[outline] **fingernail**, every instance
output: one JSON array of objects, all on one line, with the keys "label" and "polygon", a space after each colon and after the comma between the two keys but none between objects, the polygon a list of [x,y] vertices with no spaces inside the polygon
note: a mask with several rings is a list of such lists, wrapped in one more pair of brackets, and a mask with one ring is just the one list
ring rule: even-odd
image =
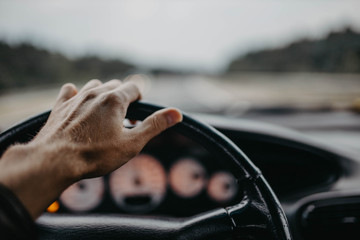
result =
[{"label": "fingernail", "polygon": [[182,119],[182,114],[177,110],[173,109],[172,111],[167,112],[166,117],[168,125],[171,126],[181,121]]}]

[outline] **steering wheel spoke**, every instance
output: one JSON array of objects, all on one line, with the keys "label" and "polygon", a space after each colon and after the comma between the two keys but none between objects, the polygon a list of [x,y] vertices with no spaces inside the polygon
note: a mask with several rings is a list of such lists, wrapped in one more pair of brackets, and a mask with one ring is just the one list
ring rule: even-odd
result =
[{"label": "steering wheel spoke", "polygon": [[273,239],[272,235],[271,220],[270,214],[267,210],[267,208],[264,202],[256,196],[256,197],[249,195],[246,192],[245,195],[241,202],[235,205],[231,206],[225,208],[232,222],[233,226],[233,235],[240,239]]}]

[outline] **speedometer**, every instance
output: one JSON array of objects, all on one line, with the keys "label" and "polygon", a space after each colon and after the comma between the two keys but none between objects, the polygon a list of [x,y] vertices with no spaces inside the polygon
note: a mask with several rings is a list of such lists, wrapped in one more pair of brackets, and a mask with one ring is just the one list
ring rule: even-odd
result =
[{"label": "speedometer", "polygon": [[146,212],[152,210],[160,204],[166,193],[166,173],[160,162],[152,156],[145,154],[140,154],[120,168],[112,173],[109,180],[111,195],[117,205],[126,212]]},{"label": "speedometer", "polygon": [[99,178],[85,179],[80,181],[72,185],[65,190],[60,197],[61,203],[68,209],[76,212],[89,211],[93,209],[98,206],[101,202],[103,198],[104,190],[104,181],[102,177],[97,177]]}]

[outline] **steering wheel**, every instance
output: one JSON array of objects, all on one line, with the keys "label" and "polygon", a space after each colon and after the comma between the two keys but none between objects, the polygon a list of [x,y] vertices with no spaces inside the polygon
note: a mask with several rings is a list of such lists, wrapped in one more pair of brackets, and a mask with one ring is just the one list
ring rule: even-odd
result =
[{"label": "steering wheel", "polygon": [[[112,215],[62,215],[44,214],[37,221],[40,239],[179,239],[267,239],[290,240],[291,236],[287,220],[283,210],[277,198],[260,171],[235,144],[221,133],[212,127],[183,114],[183,121],[171,129],[197,142],[228,166],[236,178],[244,197],[235,205],[213,210],[190,217],[182,218]],[[19,142],[26,142],[32,139],[45,123],[51,112],[48,111],[19,124],[4,132],[0,136],[0,155],[12,144]],[[157,110],[161,109],[161,107],[134,101],[129,107],[127,113],[127,118],[132,119],[142,120]]]}]

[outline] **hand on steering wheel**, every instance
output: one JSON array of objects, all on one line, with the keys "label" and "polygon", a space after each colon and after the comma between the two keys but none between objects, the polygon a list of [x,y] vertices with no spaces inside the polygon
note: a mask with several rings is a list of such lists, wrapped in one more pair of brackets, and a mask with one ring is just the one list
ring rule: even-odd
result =
[{"label": "hand on steering wheel", "polygon": [[[238,147],[227,138],[215,129],[184,114],[182,121],[171,129],[191,139],[200,144],[230,169],[236,178],[242,190],[243,199],[235,205],[217,209],[191,217],[179,219],[175,218],[145,217],[114,215],[99,215],[95,216],[85,215],[44,215],[37,222],[42,239],[60,239],[64,238],[77,239],[85,237],[89,239],[111,239],[115,238],[134,239],[210,239],[232,237],[244,239],[265,239],[290,240],[291,236],[286,217],[278,200],[261,173]],[[157,126],[161,123],[165,124],[167,115],[173,116],[176,122],[181,120],[181,115],[176,109],[164,110],[159,107],[138,102],[130,104],[126,114],[127,119],[143,120],[142,126],[131,130],[125,129],[117,118],[125,118],[125,107],[121,113],[107,109],[111,106],[122,107],[118,104],[106,101],[115,97],[95,93],[91,91],[81,91],[75,95],[71,93],[72,86],[67,86],[63,91],[51,115],[48,111],[16,126],[0,135],[0,154],[11,144],[29,141],[42,128],[40,133],[33,142],[53,146],[52,141],[60,141],[65,130],[72,137],[60,142],[68,146],[79,144],[80,149],[67,156],[62,153],[52,157],[51,161],[66,162],[66,167],[52,170],[52,164],[49,160],[44,167],[43,159],[43,155],[48,154],[49,148],[44,146],[38,154],[39,159],[35,158],[26,160],[25,169],[28,164],[42,167],[40,172],[52,172],[61,171],[54,176],[47,174],[47,178],[57,178],[58,175],[67,176],[66,170],[70,172],[69,182],[63,185],[59,185],[59,181],[45,182],[35,182],[41,188],[46,187],[64,188],[74,181],[74,178],[93,176],[110,171],[113,165],[119,166],[127,161],[126,157],[119,163],[100,155],[109,153],[99,151],[103,154],[98,155],[92,148],[85,147],[96,139],[102,141],[96,142],[98,147],[106,146],[111,150],[108,156],[119,157],[113,150],[113,141],[120,143],[119,136],[128,134],[133,130],[134,136],[140,132],[149,134],[149,138],[172,124]],[[109,132],[108,140],[105,134],[98,136],[98,130],[91,133],[85,132],[90,130],[88,123],[91,114],[100,114],[107,117],[93,127],[99,128],[104,124],[115,124],[120,131]],[[144,139],[137,146],[133,141],[131,149],[118,149],[130,157],[138,151],[148,139]],[[84,115],[77,113],[77,109],[93,105],[96,99],[100,104],[95,112],[88,112]],[[86,129],[81,132],[72,132],[74,119]],[[79,157],[79,169],[71,169],[73,156]],[[15,166],[17,161],[9,162],[5,163],[0,161],[1,167]],[[128,107],[129,101],[138,99],[135,95],[126,97],[127,101],[124,106]],[[53,124],[55,131],[43,124],[49,119],[48,124]],[[61,113],[63,118],[59,119],[54,117],[55,111]],[[23,153],[23,158],[19,158],[19,162],[25,161],[27,155]],[[98,137],[88,139],[85,134]],[[102,84],[92,89],[98,89],[106,85]],[[52,194],[54,200],[60,193]],[[151,125],[157,130],[149,131]],[[70,96],[80,96],[76,100]],[[105,114],[115,114],[116,118]],[[128,142],[135,139],[127,137]],[[96,164],[100,164],[98,172]],[[11,154],[11,149],[5,154]],[[36,181],[29,178],[28,181]]]},{"label": "hand on steering wheel", "polygon": [[130,103],[141,98],[140,88],[136,82],[129,81],[124,83],[118,80],[112,80],[103,84],[98,80],[91,80],[78,92],[74,84],[65,84],[62,88],[48,120],[45,125],[31,142],[25,145],[15,145],[8,150],[1,159],[0,174],[0,182],[12,190],[28,210],[34,219],[38,217],[68,186],[80,179],[104,175],[120,167],[137,154],[149,140],[167,128],[172,126],[182,120],[182,114],[176,109],[164,109],[156,112],[132,129],[124,128],[123,123],[127,109]]}]

